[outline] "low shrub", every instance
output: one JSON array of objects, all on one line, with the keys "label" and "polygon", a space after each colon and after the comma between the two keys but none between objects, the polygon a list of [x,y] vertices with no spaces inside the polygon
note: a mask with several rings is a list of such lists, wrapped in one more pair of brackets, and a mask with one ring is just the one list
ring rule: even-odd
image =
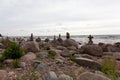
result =
[{"label": "low shrub", "polygon": [[74,61],[75,60],[75,56],[71,55],[69,58],[69,60]]},{"label": "low shrub", "polygon": [[12,64],[14,68],[18,68],[20,65],[20,60],[18,59],[14,59],[16,60],[13,60]]},{"label": "low shrub", "polygon": [[104,73],[113,80],[116,80],[116,62],[115,58],[111,58],[113,57],[109,58],[104,58],[103,64],[102,65],[102,69],[101,69],[103,73]]},{"label": "low shrub", "polygon": [[48,52],[48,56],[46,57],[50,58],[54,58],[57,53],[55,51],[51,50]]},{"label": "low shrub", "polygon": [[21,48],[19,46],[16,42],[9,42],[9,45],[7,49],[5,49],[5,51],[3,53],[3,57],[6,59],[15,59],[19,58],[24,55],[24,50]]}]

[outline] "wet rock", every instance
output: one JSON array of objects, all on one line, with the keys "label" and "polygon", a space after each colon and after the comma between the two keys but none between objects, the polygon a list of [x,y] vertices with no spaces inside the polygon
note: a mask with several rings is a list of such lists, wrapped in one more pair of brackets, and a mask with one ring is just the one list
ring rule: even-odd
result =
[{"label": "wet rock", "polygon": [[42,80],[57,80],[57,76],[55,72],[51,71],[48,71],[48,72],[42,75]]},{"label": "wet rock", "polygon": [[85,58],[78,57],[80,58],[75,58],[74,62],[75,62],[80,65],[85,67],[89,67],[89,68],[97,70],[101,70],[101,65],[97,62],[93,60]]},{"label": "wet rock", "polygon": [[7,80],[7,71],[3,70],[0,70],[0,80]]},{"label": "wet rock", "polygon": [[59,80],[73,80],[73,78],[68,75],[65,74],[61,74],[58,79]]},{"label": "wet rock", "polygon": [[80,75],[77,80],[112,80],[110,79],[105,76],[98,74],[97,74],[90,72],[85,72],[81,74]]},{"label": "wet rock", "polygon": [[79,52],[82,54],[87,54],[95,56],[102,56],[103,55],[103,51],[102,48],[97,45],[86,45],[82,46],[79,50]]},{"label": "wet rock", "polygon": [[39,45],[38,43],[33,41],[28,41],[30,42],[26,42],[20,46],[22,46],[22,47],[25,51],[26,52],[38,52],[40,50]]}]

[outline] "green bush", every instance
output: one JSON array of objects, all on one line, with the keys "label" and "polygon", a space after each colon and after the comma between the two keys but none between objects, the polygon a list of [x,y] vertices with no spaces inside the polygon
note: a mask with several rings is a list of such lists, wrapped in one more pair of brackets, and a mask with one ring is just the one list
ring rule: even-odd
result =
[{"label": "green bush", "polygon": [[5,51],[3,53],[4,58],[7,59],[15,59],[19,58],[24,55],[24,50],[21,48],[19,46],[16,42],[9,42],[9,45],[7,49],[5,49]]},{"label": "green bush", "polygon": [[46,57],[50,58],[54,58],[57,53],[55,51],[51,50],[48,52],[48,56]]},{"label": "green bush", "polygon": [[104,60],[102,66],[102,72],[104,73],[113,80],[116,80],[116,62],[115,58],[104,58]]},{"label": "green bush", "polygon": [[12,63],[14,68],[18,68],[20,65],[20,60],[19,59],[15,59],[15,61],[14,59]]}]

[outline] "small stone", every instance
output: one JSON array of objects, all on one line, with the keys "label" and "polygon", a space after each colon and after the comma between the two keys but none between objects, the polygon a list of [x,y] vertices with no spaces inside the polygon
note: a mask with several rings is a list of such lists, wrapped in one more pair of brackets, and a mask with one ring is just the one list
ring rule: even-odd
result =
[{"label": "small stone", "polygon": [[55,72],[51,71],[48,71],[48,72],[42,75],[42,80],[57,80],[57,76]]},{"label": "small stone", "polygon": [[73,80],[73,78],[68,75],[65,74],[61,74],[58,79],[59,80]]}]

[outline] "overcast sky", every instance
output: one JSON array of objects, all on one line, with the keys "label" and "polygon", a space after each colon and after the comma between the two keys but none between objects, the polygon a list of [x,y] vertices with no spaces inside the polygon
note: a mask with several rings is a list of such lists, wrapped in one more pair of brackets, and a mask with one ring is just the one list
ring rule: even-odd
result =
[{"label": "overcast sky", "polygon": [[18,36],[18,35],[22,36],[29,35],[32,33],[34,33],[34,35],[57,35],[60,33],[64,35],[65,35],[66,32],[70,32],[72,36],[73,35],[77,35],[102,34],[120,34],[120,0],[0,0],[0,33],[4,35],[13,36]]}]

